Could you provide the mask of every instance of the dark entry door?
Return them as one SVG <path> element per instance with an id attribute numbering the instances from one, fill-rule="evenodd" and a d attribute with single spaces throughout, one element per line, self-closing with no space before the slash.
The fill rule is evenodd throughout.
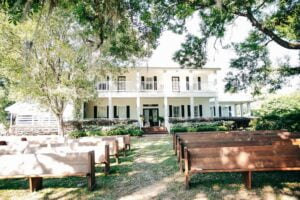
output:
<path id="1" fill-rule="evenodd" d="M 144 126 L 158 126 L 158 122 L 159 112 L 158 108 L 146 108 L 148 109 L 143 109 L 144 122 Z"/>

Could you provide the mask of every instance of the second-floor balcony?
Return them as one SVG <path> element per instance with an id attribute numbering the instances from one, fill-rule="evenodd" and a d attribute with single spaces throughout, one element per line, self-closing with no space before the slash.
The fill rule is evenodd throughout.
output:
<path id="1" fill-rule="evenodd" d="M 168 84 L 167 83 L 163 84 L 162 82 L 156 81 L 142 81 L 138 83 L 135 81 L 100 81 L 97 85 L 97 89 L 100 93 L 101 91 L 106 92 L 151 92 L 172 93 L 199 92 L 201 91 L 206 92 L 204 91 L 214 92 L 218 89 L 215 83 L 207 82 L 200 82 L 192 84 L 185 84 L 178 82 L 172 82 Z"/>

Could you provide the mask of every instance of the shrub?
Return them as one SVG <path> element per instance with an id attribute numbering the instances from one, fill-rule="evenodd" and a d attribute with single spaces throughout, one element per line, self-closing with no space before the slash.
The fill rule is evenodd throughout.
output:
<path id="1" fill-rule="evenodd" d="M 195 132 L 214 131 L 224 131 L 231 130 L 231 129 L 233 122 L 229 121 L 227 122 L 219 121 L 216 121 L 212 122 L 207 122 L 189 123 L 191 122 L 173 124 L 171 128 L 171 132 L 173 133 L 182 132 Z"/>
<path id="2" fill-rule="evenodd" d="M 76 131 L 72 131 L 68 133 L 69 135 L 69 137 L 77 139 L 76 138 L 84 137 L 88 135 L 87 134 L 85 131 L 81 130 L 74 130 Z"/>
<path id="3" fill-rule="evenodd" d="M 231 127 L 228 127 L 228 129 L 232 129 L 245 128 L 249 127 L 249 124 L 251 120 L 251 118 L 243 117 L 213 117 L 209 118 L 204 118 L 186 119 L 179 119 L 173 118 L 175 119 L 170 119 L 169 122 L 174 125 L 177 124 L 189 123 L 193 124 L 202 123 L 231 123 Z"/>
<path id="4" fill-rule="evenodd" d="M 262 104 L 260 108 L 254 111 L 254 113 L 258 118 L 252 121 L 251 124 L 252 127 L 257 130 L 273 130 L 286 129 L 290 131 L 300 131 L 300 93 L 298 92 L 290 95 L 286 95 L 274 98 L 267 100 Z"/>

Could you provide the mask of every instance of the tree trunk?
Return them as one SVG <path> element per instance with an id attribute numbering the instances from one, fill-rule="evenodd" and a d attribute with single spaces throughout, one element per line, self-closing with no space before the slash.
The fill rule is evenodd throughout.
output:
<path id="1" fill-rule="evenodd" d="M 58 122 L 58 135 L 63 136 L 64 136 L 65 131 L 64 130 L 64 126 L 63 115 L 61 114 L 57 114 L 59 115 L 56 115 Z"/>

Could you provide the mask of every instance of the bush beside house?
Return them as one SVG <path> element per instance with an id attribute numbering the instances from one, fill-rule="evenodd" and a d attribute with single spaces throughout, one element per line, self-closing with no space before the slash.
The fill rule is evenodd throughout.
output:
<path id="1" fill-rule="evenodd" d="M 193 122 L 177 123 L 172 125 L 171 127 L 171 131 L 172 133 L 183 132 L 195 132 L 214 131 L 225 131 L 232 130 L 233 127 L 235 122 L 233 121 L 217 121 L 215 122 Z"/>
<path id="2" fill-rule="evenodd" d="M 300 92 L 299 92 L 288 95 L 286 95 L 270 99 L 264 102 L 258 110 L 254 110 L 254 115 L 259 117 L 251 122 L 251 126 L 256 130 L 275 130 L 286 129 L 290 131 L 300 131 Z"/>
<path id="3" fill-rule="evenodd" d="M 122 135 L 126 135 L 128 134 L 132 136 L 141 136 L 143 135 L 143 131 L 137 126 L 133 125 L 116 125 L 114 126 L 109 126 L 111 127 L 105 126 L 90 126 L 87 128 L 79 130 L 74 130 L 69 132 L 68 135 L 73 138 L 76 138 L 88 136 L 103 136 Z"/>

